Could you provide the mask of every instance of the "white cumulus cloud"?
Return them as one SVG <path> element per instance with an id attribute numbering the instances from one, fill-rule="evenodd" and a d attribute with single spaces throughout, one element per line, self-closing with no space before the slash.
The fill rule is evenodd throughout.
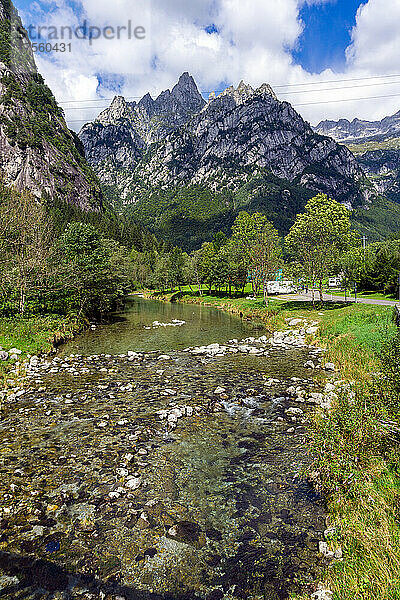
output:
<path id="1" fill-rule="evenodd" d="M 138 98 L 148 91 L 154 95 L 174 85 L 183 70 L 191 73 L 204 93 L 244 80 L 254 86 L 267 82 L 275 86 L 278 97 L 290 101 L 305 118 L 314 123 L 324 118 L 356 117 L 374 119 L 396 112 L 400 106 L 400 86 L 387 79 L 364 80 L 346 83 L 340 80 L 395 74 L 400 70 L 397 65 L 400 46 L 400 0 L 369 0 L 359 8 L 346 55 L 346 65 L 341 74 L 328 69 L 319 74 L 309 74 L 294 61 L 291 53 L 298 43 L 304 26 L 300 18 L 300 9 L 305 4 L 319 4 L 326 0 L 201 0 L 82 0 L 80 12 L 72 11 L 67 0 L 57 0 L 51 3 L 35 0 L 29 12 L 22 13 L 25 25 L 32 22 L 59 27 L 64 25 L 79 26 L 85 18 L 88 23 L 101 28 L 109 25 L 115 28 L 126 25 L 129 19 L 133 26 L 143 26 L 146 31 L 146 40 L 121 38 L 112 40 L 101 39 L 92 41 L 72 39 L 72 52 L 37 55 L 38 66 L 59 101 L 65 104 L 68 121 L 73 129 L 79 129 L 84 120 L 92 119 L 108 101 L 98 102 L 99 98 L 109 98 L 116 92 L 131 98 Z M 359 98 L 383 95 L 387 98 L 355 100 Z M 303 84 L 298 87 L 282 88 L 289 84 Z M 82 102 L 66 103 L 69 99 Z"/>

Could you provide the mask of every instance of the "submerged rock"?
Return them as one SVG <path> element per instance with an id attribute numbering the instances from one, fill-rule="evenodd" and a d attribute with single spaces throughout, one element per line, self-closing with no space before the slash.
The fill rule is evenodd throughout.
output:
<path id="1" fill-rule="evenodd" d="M 197 523 L 188 521 L 181 521 L 172 526 L 168 531 L 168 535 L 174 539 L 181 542 L 189 544 L 193 543 L 198 541 L 201 533 L 201 528 Z"/>

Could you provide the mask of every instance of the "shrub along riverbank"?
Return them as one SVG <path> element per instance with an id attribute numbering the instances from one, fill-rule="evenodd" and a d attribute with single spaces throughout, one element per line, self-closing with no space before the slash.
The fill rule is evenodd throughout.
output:
<path id="1" fill-rule="evenodd" d="M 0 346 L 2 352 L 6 352 L 11 356 L 6 360 L 0 361 L 0 385 L 10 369 L 15 366 L 16 362 L 26 359 L 27 355 L 36 355 L 51 352 L 56 346 L 64 341 L 71 339 L 87 326 L 87 321 L 82 318 L 72 317 L 57 315 L 46 315 L 42 316 L 34 316 L 27 318 L 17 316 L 6 318 L 0 318 Z M 12 353 L 8 352 L 12 349 L 16 349 L 20 351 L 17 361 L 11 358 Z"/>
<path id="2" fill-rule="evenodd" d="M 393 309 L 389 307 L 335 303 L 320 305 L 314 309 L 307 303 L 272 299 L 267 309 L 262 300 L 204 295 L 200 297 L 188 292 L 174 294 L 152 295 L 167 300 L 205 304 L 249 318 L 260 319 L 270 331 L 286 328 L 286 318 L 304 317 L 320 322 L 319 336 L 314 343 L 327 349 L 327 359 L 335 363 L 343 380 L 352 383 L 340 394 L 329 414 L 317 414 L 311 428 L 310 450 L 314 456 L 313 474 L 326 498 L 331 532 L 328 542 L 334 548 L 341 547 L 344 559 L 331 562 L 320 575 L 332 592 L 332 600 L 400 600 L 400 452 L 398 448 L 400 440 L 400 336 L 393 321 Z"/>

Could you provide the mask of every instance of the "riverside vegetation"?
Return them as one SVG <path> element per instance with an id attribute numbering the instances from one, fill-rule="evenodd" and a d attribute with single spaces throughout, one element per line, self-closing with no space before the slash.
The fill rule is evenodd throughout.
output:
<path id="1" fill-rule="evenodd" d="M 160 247 L 154 237 L 133 224 L 117 218 L 115 214 L 106 209 L 98 213 L 86 213 L 73 206 L 45 198 L 40 202 L 28 192 L 21 193 L 0 184 L 0 345 L 3 349 L 0 373 L 7 369 L 10 348 L 33 354 L 49 350 L 56 344 L 70 337 L 87 326 L 90 319 L 100 318 L 112 309 L 132 287 L 130 253 L 132 249 L 143 251 L 154 246 Z"/>
<path id="2" fill-rule="evenodd" d="M 397 525 L 398 469 L 397 441 L 399 388 L 398 373 L 399 339 L 387 308 L 341 305 L 311 306 L 269 299 L 265 292 L 265 277 L 280 266 L 293 276 L 307 283 L 322 282 L 332 269 L 344 270 L 348 277 L 381 289 L 384 281 L 395 287 L 399 242 L 395 240 L 370 247 L 362 257 L 362 267 L 351 257 L 360 255 L 357 239 L 352 235 L 346 209 L 324 196 L 318 196 L 310 201 L 304 213 L 298 217 L 286 244 L 282 246 L 275 230 L 263 215 L 242 213 L 238 216 L 230 239 L 221 233 L 189 256 L 180 249 L 163 244 L 139 229 L 111 226 L 113 217 L 100 215 L 87 217 L 77 211 L 61 219 L 57 208 L 33 201 L 30 196 L 3 189 L 0 219 L 2 252 L 2 338 L 1 342 L 12 365 L 20 358 L 18 351 L 36 353 L 50 345 L 54 338 L 65 339 L 84 323 L 105 314 L 136 284 L 171 290 L 181 287 L 184 301 L 211 303 L 246 316 L 259 318 L 271 330 L 283 329 L 285 323 L 296 316 L 320 323 L 319 338 L 316 343 L 326 345 L 332 362 L 336 364 L 343 378 L 356 382 L 339 392 L 331 410 L 315 418 L 309 447 L 316 463 L 307 471 L 312 473 L 314 483 L 326 496 L 332 521 L 324 554 L 339 548 L 345 558 L 334 561 L 321 576 L 338 600 L 383 598 L 393 600 L 400 594 L 400 562 Z M 253 295 L 263 291 L 263 299 L 238 298 L 245 290 L 250 272 Z M 79 356 L 71 368 L 83 374 L 89 365 L 79 363 Z M 382 275 L 366 276 L 377 267 L 381 268 Z M 384 323 L 387 330 L 386 340 L 380 340 Z M 185 283 L 190 283 L 191 292 L 182 290 Z M 112 232 L 113 238 L 105 236 L 105 231 Z M 9 357 L 11 346 L 17 353 Z"/>

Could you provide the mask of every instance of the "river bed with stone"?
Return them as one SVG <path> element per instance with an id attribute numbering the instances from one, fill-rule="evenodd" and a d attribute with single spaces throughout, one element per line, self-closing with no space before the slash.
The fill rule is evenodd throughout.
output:
<path id="1" fill-rule="evenodd" d="M 302 316 L 288 324 L 288 331 L 267 336 L 261 327 L 215 309 L 193 305 L 167 304 L 136 298 L 109 324 L 98 326 L 63 347 L 53 357 L 31 357 L 25 376 L 20 382 L 11 373 L 8 390 L 2 393 L 2 416 L 0 428 L 0 598 L 34 600 L 202 600 L 275 600 L 313 589 L 317 569 L 324 559 L 318 551 L 326 527 L 323 501 L 300 475 L 311 460 L 307 452 L 307 422 L 316 404 L 323 404 L 333 389 L 325 380 L 323 353 L 305 342 L 306 334 L 315 332 L 317 323 L 306 323 Z"/>

